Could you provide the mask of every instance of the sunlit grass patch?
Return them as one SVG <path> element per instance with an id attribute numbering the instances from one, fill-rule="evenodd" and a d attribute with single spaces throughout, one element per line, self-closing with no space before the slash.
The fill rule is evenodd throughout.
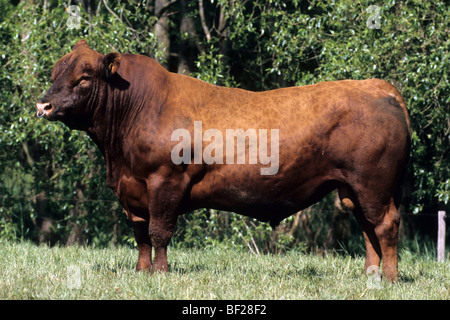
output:
<path id="1" fill-rule="evenodd" d="M 18 243 L 0 242 L 0 299 L 144 299 L 241 300 L 342 299 L 346 300 L 375 299 L 450 299 L 450 262 L 439 263 L 427 256 L 419 256 L 404 252 L 400 256 L 400 280 L 393 284 L 383 281 L 379 282 L 363 274 L 364 258 L 332 254 L 322 256 L 293 252 L 275 255 L 256 255 L 249 252 L 220 246 L 209 247 L 202 249 L 169 249 L 169 273 L 151 275 L 134 271 L 138 250 L 122 247 L 100 248 L 90 247 L 57 247 L 39 246 L 29 243 Z"/>

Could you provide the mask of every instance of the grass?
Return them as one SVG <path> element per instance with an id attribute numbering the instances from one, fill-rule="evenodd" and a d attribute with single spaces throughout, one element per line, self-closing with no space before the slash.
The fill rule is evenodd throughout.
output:
<path id="1" fill-rule="evenodd" d="M 438 263 L 431 256 L 417 256 L 404 249 L 400 256 L 400 281 L 396 283 L 377 282 L 362 273 L 364 258 L 338 255 L 327 255 L 323 257 L 293 252 L 279 255 L 258 255 L 223 247 L 212 247 L 201 250 L 187 249 L 169 249 L 169 273 L 151 275 L 134 271 L 138 250 L 122 247 L 107 248 L 77 247 L 57 247 L 39 246 L 29 243 L 11 243 L 0 240 L 0 299 L 192 299 L 234 300 L 249 299 L 255 300 L 290 299 L 436 299 L 450 300 L 450 262 Z"/>

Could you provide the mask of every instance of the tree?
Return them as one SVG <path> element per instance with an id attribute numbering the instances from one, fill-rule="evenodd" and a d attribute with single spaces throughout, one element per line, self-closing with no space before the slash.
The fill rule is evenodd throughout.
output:
<path id="1" fill-rule="evenodd" d="M 169 18 L 167 14 L 167 10 L 173 2 L 169 2 L 169 0 L 155 0 L 155 6 L 154 13 L 158 20 L 155 24 L 154 28 L 157 40 L 161 49 L 163 53 L 162 60 L 163 65 L 167 67 L 170 56 L 170 47 L 169 24 Z"/>

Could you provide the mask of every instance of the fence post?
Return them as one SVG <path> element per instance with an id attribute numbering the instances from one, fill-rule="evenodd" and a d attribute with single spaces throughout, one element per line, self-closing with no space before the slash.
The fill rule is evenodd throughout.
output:
<path id="1" fill-rule="evenodd" d="M 437 258 L 438 262 L 443 262 L 445 258 L 445 219 L 444 221 L 445 215 L 445 211 L 438 211 L 438 238 L 437 243 L 438 241 L 437 248 Z"/>

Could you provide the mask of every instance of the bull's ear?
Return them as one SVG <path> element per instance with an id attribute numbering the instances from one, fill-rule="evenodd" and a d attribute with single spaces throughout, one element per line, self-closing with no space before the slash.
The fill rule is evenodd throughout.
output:
<path id="1" fill-rule="evenodd" d="M 74 50 L 79 47 L 81 46 L 85 46 L 85 47 L 89 48 L 88 44 L 87 44 L 86 40 L 82 39 L 83 40 L 79 40 L 74 46 L 72 50 Z"/>
<path id="2" fill-rule="evenodd" d="M 119 53 L 115 52 L 114 52 L 107 54 L 104 59 L 104 64 L 106 68 L 106 77 L 108 78 L 112 75 L 116 73 L 120 66 L 120 61 L 121 57 Z"/>

